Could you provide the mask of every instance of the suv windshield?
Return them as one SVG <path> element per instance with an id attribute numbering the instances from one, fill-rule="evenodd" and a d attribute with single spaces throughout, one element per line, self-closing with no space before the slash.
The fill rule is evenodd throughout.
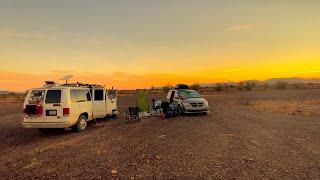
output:
<path id="1" fill-rule="evenodd" d="M 182 96 L 182 97 L 187 99 L 192 98 L 201 98 L 201 96 L 197 91 L 191 90 L 179 90 L 179 95 Z"/>

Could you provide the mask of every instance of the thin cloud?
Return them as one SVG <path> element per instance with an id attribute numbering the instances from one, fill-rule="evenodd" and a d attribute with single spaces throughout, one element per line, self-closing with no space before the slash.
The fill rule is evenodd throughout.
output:
<path id="1" fill-rule="evenodd" d="M 110 88 L 110 87 L 114 87 L 118 89 L 129 89 L 144 88 L 148 88 L 152 86 L 159 87 L 163 86 L 167 84 L 177 84 L 182 82 L 184 83 L 191 84 L 200 82 L 204 83 L 213 82 L 217 82 L 218 80 L 211 77 L 206 77 L 202 78 L 197 76 L 189 76 L 172 74 L 158 73 L 153 73 L 135 74 L 123 72 L 117 72 L 102 74 L 104 73 L 84 72 L 74 72 L 74 77 L 68 82 L 78 82 L 100 84 L 105 85 Z M 63 81 L 59 80 L 64 75 L 64 70 L 57 70 L 52 73 L 44 74 L 39 74 L 19 73 L 3 71 L 0 70 L 0 89 L 3 89 L 15 91 L 23 91 L 32 88 L 37 87 L 41 87 L 46 80 L 51 80 L 55 81 L 59 83 L 63 83 Z M 60 72 L 61 74 L 57 73 Z"/>
<path id="2" fill-rule="evenodd" d="M 237 72 L 242 70 L 242 68 L 231 68 L 223 70 L 225 72 L 231 73 L 232 72 Z"/>
<path id="3" fill-rule="evenodd" d="M 313 74 L 319 74 L 320 72 L 320 70 L 315 70 L 313 71 L 306 71 L 294 73 L 296 75 L 300 75 Z"/>
<path id="4" fill-rule="evenodd" d="M 238 31 L 247 30 L 254 29 L 262 27 L 262 25 L 260 24 L 241 24 L 236 26 L 230 27 L 225 29 L 225 31 L 230 32 Z"/>
<path id="5" fill-rule="evenodd" d="M 15 38 L 32 39 L 37 39 L 52 40 L 56 40 L 56 37 L 51 35 L 46 34 L 37 32 L 24 32 L 8 31 L 0 31 L 0 38 Z"/>

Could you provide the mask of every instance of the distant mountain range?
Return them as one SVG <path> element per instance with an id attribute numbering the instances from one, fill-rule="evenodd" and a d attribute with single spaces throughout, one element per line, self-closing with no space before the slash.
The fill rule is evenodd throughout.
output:
<path id="1" fill-rule="evenodd" d="M 320 83 L 320 79 L 318 78 L 307 79 L 301 78 L 274 78 L 264 81 L 264 83 L 269 83 L 267 84 L 273 85 L 277 83 L 278 82 L 286 82 L 290 84 L 301 83 L 305 84 L 312 83 Z"/>
<path id="2" fill-rule="evenodd" d="M 12 92 L 10 91 L 8 91 L 0 90 L 0 94 L 8 94 Z"/>
<path id="3" fill-rule="evenodd" d="M 245 80 L 248 81 L 253 81 L 259 84 L 265 84 L 274 85 L 279 82 L 286 82 L 290 84 L 300 83 L 304 84 L 313 83 L 320 83 L 320 78 L 310 78 L 312 79 L 298 78 L 294 77 L 292 78 L 274 78 L 262 81 L 258 80 Z M 216 86 L 218 84 L 225 84 L 232 85 L 236 85 L 239 83 L 237 82 L 228 81 L 226 82 L 208 83 L 204 83 L 199 85 L 205 87 L 209 87 Z"/>

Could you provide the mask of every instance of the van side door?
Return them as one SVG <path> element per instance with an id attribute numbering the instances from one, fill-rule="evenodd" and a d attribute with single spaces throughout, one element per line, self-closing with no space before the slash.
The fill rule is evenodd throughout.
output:
<path id="1" fill-rule="evenodd" d="M 108 115 L 112 115 L 114 111 L 117 111 L 117 91 L 113 89 L 110 89 L 106 91 L 106 105 L 107 113 Z"/>
<path id="2" fill-rule="evenodd" d="M 87 113 L 88 115 L 88 120 L 91 120 L 92 118 L 92 108 L 93 110 L 92 105 L 93 107 L 91 100 L 92 99 L 90 94 L 89 89 L 77 89 L 78 101 L 81 113 Z"/>
<path id="3" fill-rule="evenodd" d="M 93 108 L 93 118 L 104 118 L 106 115 L 105 98 L 105 90 L 102 88 L 96 88 L 98 89 L 93 89 L 93 102 L 92 100 Z"/>

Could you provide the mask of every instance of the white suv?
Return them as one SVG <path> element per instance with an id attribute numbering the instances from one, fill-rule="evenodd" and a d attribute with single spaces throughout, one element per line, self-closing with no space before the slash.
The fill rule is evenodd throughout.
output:
<path id="1" fill-rule="evenodd" d="M 174 90 L 170 90 L 167 95 L 167 99 L 172 103 L 173 103 L 178 111 L 179 114 L 190 113 L 208 113 L 209 111 L 209 105 L 207 100 L 200 95 L 200 93 L 194 90 L 184 89 L 176 89 Z"/>
<path id="2" fill-rule="evenodd" d="M 22 125 L 26 128 L 39 128 L 40 130 L 50 128 L 66 128 L 70 127 L 76 131 L 81 131 L 85 129 L 88 121 L 98 118 L 104 118 L 109 115 L 111 116 L 115 116 L 117 112 L 117 91 L 112 89 L 110 90 L 106 89 L 102 86 L 92 85 L 85 85 L 77 83 L 78 84 L 71 84 L 38 88 L 29 90 L 24 102 L 24 119 Z"/>

